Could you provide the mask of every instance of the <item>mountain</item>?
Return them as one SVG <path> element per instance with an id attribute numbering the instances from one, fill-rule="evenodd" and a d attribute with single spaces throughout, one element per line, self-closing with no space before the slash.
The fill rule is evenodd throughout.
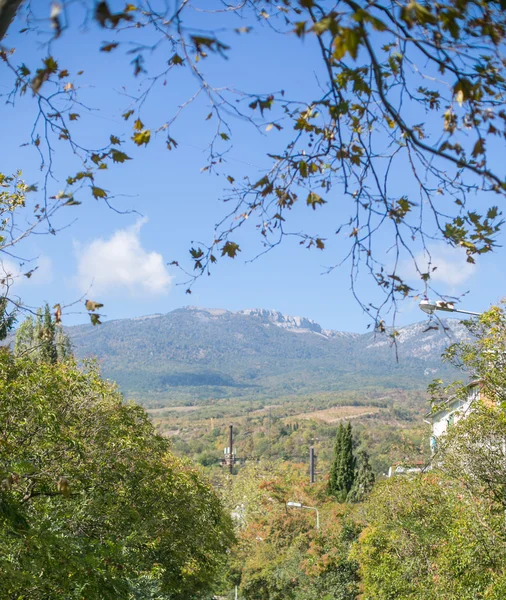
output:
<path id="1" fill-rule="evenodd" d="M 87 325 L 68 328 L 78 358 L 96 356 L 105 376 L 116 380 L 127 397 L 134 397 L 148 404 L 165 404 L 201 402 L 214 398 L 265 398 L 347 390 L 365 390 L 391 388 L 423 390 L 434 377 L 455 377 L 455 373 L 441 361 L 440 356 L 445 347 L 466 337 L 466 329 L 456 320 L 444 320 L 444 328 L 427 330 L 426 324 L 420 323 L 398 329 L 397 348 L 393 348 L 389 335 L 376 333 L 356 334 L 323 329 L 318 323 L 307 318 L 286 316 L 276 311 L 257 309 L 234 312 L 218 309 L 186 307 L 168 313 L 106 322 L 98 327 Z"/>

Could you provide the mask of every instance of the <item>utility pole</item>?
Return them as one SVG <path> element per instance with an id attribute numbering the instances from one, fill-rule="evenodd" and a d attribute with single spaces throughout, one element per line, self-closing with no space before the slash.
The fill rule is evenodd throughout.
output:
<path id="1" fill-rule="evenodd" d="M 224 457 L 221 462 L 222 466 L 228 466 L 230 474 L 233 474 L 233 469 L 234 465 L 238 460 L 236 456 L 236 452 L 233 446 L 233 426 L 231 423 L 229 426 L 229 446 L 224 448 Z"/>
<path id="2" fill-rule="evenodd" d="M 233 426 L 234 425 L 230 424 L 229 429 L 229 470 L 232 475 L 234 462 L 233 445 Z"/>
<path id="3" fill-rule="evenodd" d="M 269 459 L 271 456 L 271 407 L 269 407 L 269 413 L 268 432 L 268 441 L 269 455 Z"/>
<path id="4" fill-rule="evenodd" d="M 313 446 L 311 446 L 309 450 L 309 464 L 310 484 L 311 484 L 315 483 L 316 479 L 315 472 L 315 465 L 316 457 Z"/>

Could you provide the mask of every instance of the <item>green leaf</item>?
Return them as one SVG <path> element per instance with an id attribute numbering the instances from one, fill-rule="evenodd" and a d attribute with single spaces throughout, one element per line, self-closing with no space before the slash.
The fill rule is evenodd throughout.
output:
<path id="1" fill-rule="evenodd" d="M 115 149 L 112 149 L 110 154 L 113 161 L 113 162 L 118 163 L 123 163 L 127 160 L 131 160 L 131 158 L 124 153 Z"/>
<path id="2" fill-rule="evenodd" d="M 95 186 L 91 186 L 92 191 L 92 194 L 96 199 L 101 198 L 106 198 L 107 196 L 107 192 L 103 189 L 99 187 Z"/>
<path id="3" fill-rule="evenodd" d="M 93 326 L 99 325 L 103 323 L 100 320 L 100 316 L 97 314 L 90 314 L 90 320 Z"/>
<path id="4" fill-rule="evenodd" d="M 51 56 L 47 57 L 43 62 L 46 67 L 46 70 L 50 73 L 56 73 L 58 70 L 58 64 L 56 60 Z"/>
<path id="5" fill-rule="evenodd" d="M 313 192 L 310 192 L 307 197 L 306 201 L 307 205 L 312 207 L 314 211 L 315 210 L 317 206 L 321 206 L 327 202 L 318 195 Z"/>
<path id="6" fill-rule="evenodd" d="M 168 135 L 167 144 L 167 149 L 170 150 L 177 148 L 178 144 L 175 139 L 169 136 Z"/>
<path id="7" fill-rule="evenodd" d="M 476 142 L 473 149 L 472 154 L 473 157 L 476 158 L 480 155 L 484 154 L 485 152 L 485 139 L 481 138 L 479 138 Z"/>
<path id="8" fill-rule="evenodd" d="M 200 248 L 194 249 L 196 248 L 191 248 L 190 250 L 190 254 L 192 258 L 192 259 L 197 260 L 203 257 L 204 255 L 204 253 L 202 249 Z"/>
<path id="9" fill-rule="evenodd" d="M 235 257 L 239 251 L 240 253 L 240 249 L 239 245 L 233 242 L 228 241 L 224 245 L 221 250 L 221 256 L 225 256 L 226 255 L 231 258 L 235 258 Z"/>
<path id="10" fill-rule="evenodd" d="M 307 22 L 305 21 L 298 21 L 300 22 L 295 22 L 295 26 L 294 33 L 298 36 L 296 37 L 302 38 L 305 36 L 306 30 L 306 26 Z"/>
<path id="11" fill-rule="evenodd" d="M 180 57 L 176 52 L 169 60 L 169 64 L 172 65 L 183 65 L 184 61 L 184 59 Z"/>
<path id="12" fill-rule="evenodd" d="M 18 73 L 21 77 L 25 77 L 29 75 L 31 72 L 29 68 L 23 63 L 19 68 L 18 66 Z"/>

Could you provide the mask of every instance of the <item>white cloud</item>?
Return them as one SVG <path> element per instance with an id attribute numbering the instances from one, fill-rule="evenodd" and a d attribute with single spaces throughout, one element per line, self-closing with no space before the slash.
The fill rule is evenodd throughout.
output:
<path id="1" fill-rule="evenodd" d="M 42 255 L 36 260 L 20 264 L 11 259 L 0 258 L 0 280 L 5 280 L 8 285 L 17 289 L 22 286 L 34 285 L 41 286 L 51 283 L 53 280 L 53 265 L 52 261 L 49 257 Z M 30 278 L 24 274 L 31 272 Z"/>
<path id="2" fill-rule="evenodd" d="M 421 272 L 426 272 L 430 270 L 431 279 L 431 283 L 446 284 L 448 287 L 453 288 L 460 286 L 472 277 L 476 271 L 476 265 L 467 262 L 467 257 L 465 251 L 459 248 L 454 248 L 444 244 L 436 244 L 429 248 L 430 256 L 426 253 L 419 253 L 415 258 Z M 420 276 L 416 271 L 414 264 L 411 260 L 404 260 L 400 266 L 399 272 L 405 279 L 412 280 L 419 280 Z M 436 270 L 432 271 L 435 266 Z"/>
<path id="3" fill-rule="evenodd" d="M 114 232 L 110 238 L 106 239 L 98 238 L 87 244 L 75 244 L 78 261 L 77 272 L 77 279 L 79 287 L 83 292 L 87 291 L 92 284 L 93 293 L 127 293 L 132 296 L 137 296 L 145 294 L 156 295 L 166 294 L 171 286 L 172 278 L 165 265 L 161 254 L 154 252 L 149 252 L 142 246 L 139 232 L 148 219 L 140 219 L 134 226 Z"/>

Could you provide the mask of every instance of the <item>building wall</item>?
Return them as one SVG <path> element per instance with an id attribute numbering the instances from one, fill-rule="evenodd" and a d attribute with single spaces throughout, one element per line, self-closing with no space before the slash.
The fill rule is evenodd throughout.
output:
<path id="1" fill-rule="evenodd" d="M 446 403 L 445 408 L 431 415 L 432 423 L 432 435 L 430 443 L 432 451 L 435 451 L 437 439 L 446 432 L 448 428 L 466 416 L 472 408 L 472 403 L 480 398 L 480 387 L 477 385 L 470 388 L 466 400 L 459 399 L 455 399 Z"/>

